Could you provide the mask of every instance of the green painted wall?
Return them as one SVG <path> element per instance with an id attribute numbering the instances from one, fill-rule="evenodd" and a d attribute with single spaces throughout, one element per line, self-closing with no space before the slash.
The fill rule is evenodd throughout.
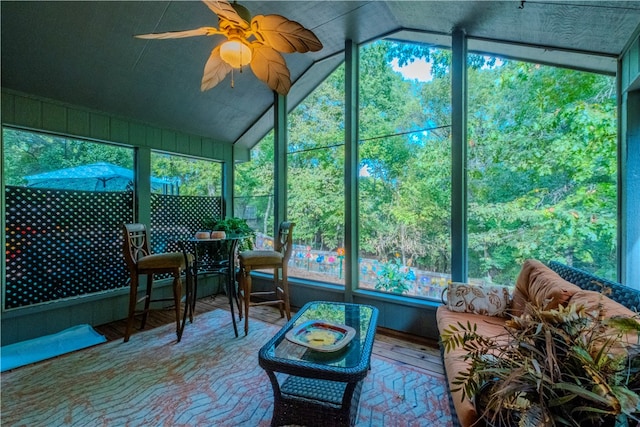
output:
<path id="1" fill-rule="evenodd" d="M 232 144 L 216 141 L 206 137 L 187 134 L 168 129 L 164 129 L 108 115 L 108 114 L 67 105 L 2 89 L 1 95 L 1 112 L 2 124 L 100 141 L 113 142 L 135 147 L 141 147 L 221 161 L 231 161 L 234 149 Z"/>

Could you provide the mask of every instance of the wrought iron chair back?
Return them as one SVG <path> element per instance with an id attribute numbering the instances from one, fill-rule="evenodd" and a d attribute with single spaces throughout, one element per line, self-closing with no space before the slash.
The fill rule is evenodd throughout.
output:
<path id="1" fill-rule="evenodd" d="M 134 224 L 125 224 L 126 233 L 124 241 L 124 249 L 125 261 L 130 269 L 136 266 L 139 259 L 151 254 L 149 240 L 147 235 L 146 226 L 143 224 L 136 223 Z"/>

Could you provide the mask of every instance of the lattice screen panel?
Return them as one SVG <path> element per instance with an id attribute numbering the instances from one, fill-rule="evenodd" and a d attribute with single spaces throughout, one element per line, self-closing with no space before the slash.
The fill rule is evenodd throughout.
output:
<path id="1" fill-rule="evenodd" d="M 127 286 L 128 275 L 122 254 L 122 238 L 121 223 L 132 221 L 133 192 L 95 192 L 73 191 L 6 186 L 6 285 L 4 289 L 4 308 L 15 308 Z"/>
<path id="2" fill-rule="evenodd" d="M 195 232 L 203 229 L 202 221 L 206 218 L 221 218 L 223 214 L 223 206 L 221 197 L 182 196 L 154 194 L 151 197 L 151 244 L 153 253 L 180 250 L 174 240 L 194 237 Z"/>

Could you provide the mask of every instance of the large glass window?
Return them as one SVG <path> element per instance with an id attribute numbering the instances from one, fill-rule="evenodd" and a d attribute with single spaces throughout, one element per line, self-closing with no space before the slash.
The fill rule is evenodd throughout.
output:
<path id="1" fill-rule="evenodd" d="M 234 197 L 234 216 L 245 219 L 250 227 L 256 231 L 256 249 L 273 249 L 274 217 L 274 145 L 273 132 L 269 132 L 251 151 L 250 162 L 240 163 L 235 166 Z"/>
<path id="2" fill-rule="evenodd" d="M 468 190 L 469 276 L 474 279 L 503 284 L 513 284 L 525 258 L 535 258 L 545 262 L 554 260 L 588 270 L 608 279 L 616 279 L 617 184 L 615 79 L 608 76 L 516 61 L 503 61 L 493 58 L 489 66 L 469 68 L 468 157 Z"/>
<path id="3" fill-rule="evenodd" d="M 287 171 L 288 193 L 287 205 L 288 219 L 296 223 L 294 231 L 294 245 L 289 276 L 340 284 L 344 284 L 344 83 L 344 67 L 340 66 L 299 105 L 289 115 Z"/>
<path id="4" fill-rule="evenodd" d="M 467 169 L 452 171 L 451 120 L 451 50 L 441 47 L 382 40 L 360 47 L 358 217 L 352 224 L 344 224 L 344 97 L 343 68 L 337 70 L 288 116 L 288 219 L 297 223 L 290 276 L 344 284 L 344 228 L 358 226 L 358 288 L 422 298 L 439 298 L 451 277 L 451 193 L 451 173 L 466 173 L 468 186 L 467 227 L 469 281 L 513 285 L 524 259 L 557 260 L 615 279 L 617 190 L 615 78 L 600 75 L 470 53 L 468 58 Z M 272 232 L 273 140 L 271 134 L 252 151 L 252 162 L 237 167 L 235 215 L 258 219 L 256 229 Z"/>
<path id="5" fill-rule="evenodd" d="M 205 159 L 183 156 L 164 152 L 152 151 L 151 156 L 151 189 L 153 193 L 169 194 L 173 195 L 219 197 L 222 193 L 222 163 Z"/>
<path id="6" fill-rule="evenodd" d="M 414 296 L 437 297 L 450 278 L 450 214 L 451 196 L 450 90 L 451 84 L 449 71 L 450 51 L 407 43 L 379 41 L 360 48 L 360 76 L 359 213 L 359 287 Z"/>
<path id="7" fill-rule="evenodd" d="M 6 216 L 5 220 L 6 248 L 5 252 L 6 280 L 4 284 L 3 309 L 22 307 L 126 286 L 127 273 L 122 258 L 121 223 L 133 221 L 133 171 L 134 151 L 129 148 L 3 127 L 3 154 Z"/>

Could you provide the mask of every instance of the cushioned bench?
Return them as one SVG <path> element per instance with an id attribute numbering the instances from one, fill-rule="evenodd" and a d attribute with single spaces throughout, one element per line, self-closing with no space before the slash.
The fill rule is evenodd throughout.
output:
<path id="1" fill-rule="evenodd" d="M 463 323 L 468 321 L 477 325 L 479 331 L 488 336 L 497 336 L 504 332 L 504 323 L 510 314 L 519 315 L 524 302 L 531 302 L 539 306 L 544 301 L 555 300 L 554 308 L 560 303 L 565 304 L 575 302 L 586 306 L 600 297 L 606 295 L 602 300 L 609 315 L 617 315 L 632 316 L 640 311 L 640 291 L 609 280 L 604 279 L 582 270 L 553 261 L 546 265 L 534 260 L 527 260 L 517 280 L 516 288 L 505 317 L 486 316 L 478 313 L 451 311 L 447 305 L 440 306 L 437 313 L 438 327 L 440 331 L 459 321 Z M 461 400 L 460 392 L 453 393 L 449 390 L 449 398 L 454 426 L 470 427 L 477 421 L 477 414 L 470 399 Z M 467 369 L 466 362 L 459 361 L 465 349 L 457 349 L 446 355 L 441 345 L 441 353 L 448 384 L 451 388 L 451 377 L 456 372 Z"/>

